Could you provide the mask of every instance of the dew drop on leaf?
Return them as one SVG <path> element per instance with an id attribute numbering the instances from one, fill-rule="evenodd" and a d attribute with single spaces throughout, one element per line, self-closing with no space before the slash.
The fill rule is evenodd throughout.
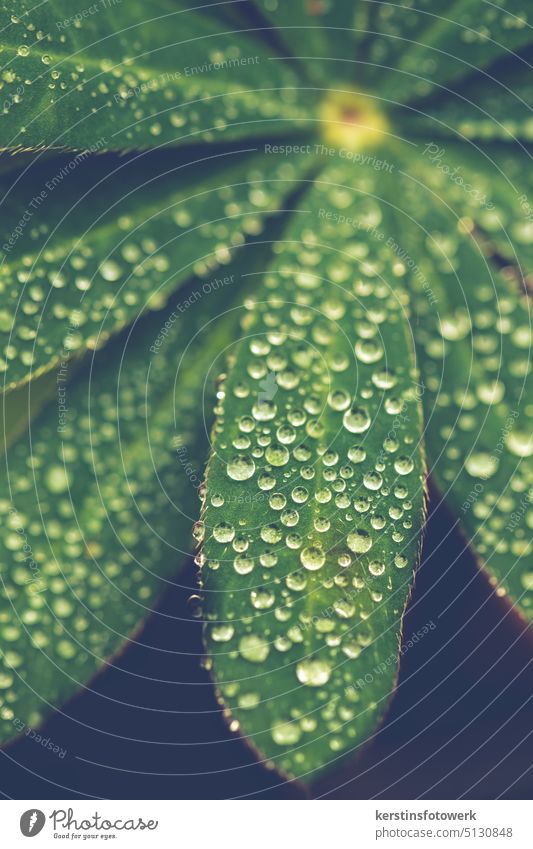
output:
<path id="1" fill-rule="evenodd" d="M 361 407 L 362 408 L 352 408 L 346 411 L 343 417 L 343 423 L 346 429 L 352 433 L 360 433 L 365 432 L 369 428 L 371 421 L 370 417 L 366 409 Z"/>
<path id="2" fill-rule="evenodd" d="M 252 458 L 246 455 L 236 455 L 227 463 L 227 474 L 232 480 L 241 481 L 250 479 L 255 474 L 255 464 Z"/>
<path id="3" fill-rule="evenodd" d="M 465 462 L 465 469 L 474 478 L 488 479 L 494 475 L 498 469 L 499 461 L 497 457 L 486 452 L 474 452 L 468 456 Z"/>
<path id="4" fill-rule="evenodd" d="M 300 554 L 300 559 L 303 566 L 310 571 L 315 571 L 321 568 L 325 562 L 325 554 L 321 547 L 315 545 L 313 546 L 309 546 L 303 549 Z"/>
<path id="5" fill-rule="evenodd" d="M 319 687 L 324 685 L 328 682 L 331 675 L 331 665 L 325 660 L 315 659 L 306 659 L 297 664 L 296 669 L 296 675 L 299 682 L 305 686 L 314 687 Z"/>
<path id="6" fill-rule="evenodd" d="M 371 548 L 373 543 L 371 535 L 366 530 L 356 530 L 356 531 L 349 533 L 347 537 L 347 544 L 351 551 L 358 554 L 367 552 Z"/>
<path id="7" fill-rule="evenodd" d="M 253 663 L 262 663 L 267 659 L 270 649 L 267 641 L 259 635 L 250 634 L 242 637 L 239 643 L 239 651 L 243 658 Z"/>

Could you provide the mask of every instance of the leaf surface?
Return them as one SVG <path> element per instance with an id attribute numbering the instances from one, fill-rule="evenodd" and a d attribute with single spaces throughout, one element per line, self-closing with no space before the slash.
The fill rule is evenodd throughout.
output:
<path id="1" fill-rule="evenodd" d="M 449 141 L 438 141 L 425 146 L 415 174 L 462 217 L 467 228 L 471 228 L 482 243 L 484 254 L 495 256 L 500 264 L 509 263 L 504 272 L 529 281 L 533 279 L 533 180 L 530 154 L 501 143 L 477 149 L 471 145 L 462 145 Z"/>
<path id="2" fill-rule="evenodd" d="M 175 294 L 166 310 L 150 314 L 96 355 L 70 383 L 58 374 L 55 396 L 10 448 L 1 474 L 0 529 L 0 742 L 16 737 L 22 725 L 36 727 L 51 708 L 59 706 L 89 680 L 132 636 L 165 588 L 172 584 L 181 561 L 190 548 L 191 530 L 208 442 L 209 420 L 203 425 L 200 417 L 205 405 L 208 417 L 214 396 L 212 364 L 233 338 L 243 279 L 236 262 L 227 271 L 226 284 L 206 289 L 203 280 L 194 280 L 184 291 Z M 29 396 L 34 390 L 33 382 L 25 387 Z"/>
<path id="3" fill-rule="evenodd" d="M 295 74 L 282 63 L 272 61 L 268 48 L 244 34 L 232 32 L 233 27 L 211 21 L 206 15 L 178 8 L 171 0 L 151 0 L 149 6 L 139 0 L 90 6 L 83 0 L 49 0 L 43 4 L 20 0 L 15 15 L 11 3 L 0 3 L 0 56 L 2 62 L 0 128 L 3 148 L 67 147 L 95 151 L 153 147 L 181 144 L 192 141 L 257 137 L 268 130 L 269 134 L 286 133 L 290 124 L 306 121 L 306 94 L 297 95 Z"/>
<path id="4" fill-rule="evenodd" d="M 30 171 L 12 188 L 4 207 L 12 231 L 3 244 L 4 256 L 0 271 L 0 346 L 5 390 L 68 361 L 72 355 L 101 346 L 107 339 L 134 319 L 144 309 L 160 308 L 170 293 L 195 273 L 209 275 L 229 261 L 236 247 L 265 227 L 265 218 L 278 210 L 306 165 L 303 157 L 262 156 L 237 153 L 164 167 L 133 160 L 111 167 L 106 162 L 82 161 L 74 166 L 80 173 L 70 176 L 75 159 L 62 159 Z M 43 192 L 42 202 L 34 202 Z"/>
<path id="5" fill-rule="evenodd" d="M 345 166 L 327 168 L 304 197 L 279 246 L 277 259 L 266 271 L 243 324 L 242 335 L 230 351 L 230 371 L 221 389 L 208 472 L 201 557 L 207 621 L 206 640 L 220 697 L 247 740 L 282 772 L 309 782 L 359 746 L 376 730 L 396 681 L 401 620 L 417 559 L 423 503 L 423 465 L 420 442 L 420 409 L 408 331 L 406 297 L 394 270 L 394 256 L 365 232 L 354 232 L 354 220 L 364 221 L 370 228 L 380 222 L 379 204 L 371 197 L 376 181 Z"/>
<path id="6" fill-rule="evenodd" d="M 457 516 L 481 565 L 486 569 L 498 595 L 507 596 L 529 620 L 533 612 L 533 585 L 531 568 L 533 511 L 530 496 L 533 479 L 533 439 L 531 433 L 531 405 L 533 394 L 531 359 L 531 304 L 517 287 L 484 253 L 469 220 L 453 202 L 458 198 L 444 179 L 438 195 L 432 187 L 427 165 L 422 169 L 419 158 L 395 176 L 393 203 L 397 207 L 395 232 L 400 234 L 398 252 L 409 271 L 410 286 L 416 315 L 413 326 L 424 387 L 425 429 L 429 469 L 452 511 Z"/>
<path id="7" fill-rule="evenodd" d="M 474 140 L 484 144 L 499 140 L 512 144 L 518 142 L 527 145 L 533 140 L 533 97 L 532 68 L 533 54 L 530 49 L 525 55 L 488 70 L 486 74 L 474 74 L 471 79 L 463 81 L 457 89 L 441 93 L 440 97 L 431 96 L 417 105 L 415 112 L 409 111 L 405 117 L 399 116 L 405 129 L 427 138 L 429 134 L 452 137 L 459 141 Z M 512 147 L 513 152 L 518 152 L 518 145 Z"/>
<path id="8" fill-rule="evenodd" d="M 495 61 L 533 42 L 533 29 L 527 7 L 521 0 L 507 0 L 501 4 L 483 0 L 419 0 L 415 6 L 377 1 L 371 28 L 373 35 L 369 52 L 368 81 L 391 101 L 410 102 L 431 92 L 436 84 L 445 85 L 471 75 Z"/>

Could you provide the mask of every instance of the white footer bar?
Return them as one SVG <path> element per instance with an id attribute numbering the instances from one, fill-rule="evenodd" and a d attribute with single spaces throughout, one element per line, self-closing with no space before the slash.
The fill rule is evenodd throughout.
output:
<path id="1" fill-rule="evenodd" d="M 0 823 L 1 845 L 6 847 L 80 845 L 128 847 L 197 846 L 203 849 L 324 849 L 338 847 L 345 849 L 367 849 L 372 846 L 382 849 L 433 849 L 487 847 L 508 847 L 512 849 L 528 849 L 532 847 L 530 803 L 525 801 L 421 801 L 217 801 L 159 801 L 155 800 L 95 801 L 5 801 L 0 804 Z M 33 837 L 36 843 L 29 844 L 27 839 Z"/>

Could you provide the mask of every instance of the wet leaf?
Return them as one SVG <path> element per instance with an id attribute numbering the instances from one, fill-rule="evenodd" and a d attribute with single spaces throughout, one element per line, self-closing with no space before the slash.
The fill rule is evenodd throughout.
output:
<path id="1" fill-rule="evenodd" d="M 227 272 L 234 279 L 221 287 L 198 279 L 173 297 L 167 309 L 152 314 L 115 339 L 69 383 L 61 370 L 57 371 L 55 396 L 13 445 L 3 464 L 0 507 L 0 743 L 17 736 L 21 727 L 38 725 L 51 708 L 57 707 L 83 686 L 132 636 L 161 593 L 173 583 L 181 561 L 187 552 L 208 441 L 209 418 L 203 428 L 199 421 L 204 405 L 208 417 L 214 395 L 212 364 L 233 338 L 243 279 L 235 264 Z"/>
<path id="2" fill-rule="evenodd" d="M 494 144 L 482 151 L 470 146 L 441 140 L 425 145 L 422 156 L 410 165 L 410 172 L 433 190 L 438 196 L 442 195 L 461 219 L 461 229 L 471 231 L 481 244 L 484 255 L 496 257 L 499 264 L 509 263 L 504 272 L 516 278 L 533 279 L 533 181 L 530 156 L 527 152 L 510 148 L 505 143 Z"/>
<path id="3" fill-rule="evenodd" d="M 370 25 L 373 36 L 367 58 L 369 63 L 364 70 L 369 83 L 391 101 L 410 102 L 459 80 L 476 74 L 496 60 L 533 42 L 533 32 L 527 6 L 520 0 L 506 0 L 500 4 L 477 0 L 420 0 L 415 6 L 383 2 L 373 4 L 374 10 Z"/>
<path id="4" fill-rule="evenodd" d="M 533 585 L 531 568 L 533 510 L 530 499 L 533 476 L 533 440 L 531 436 L 531 402 L 533 395 L 531 368 L 531 306 L 519 289 L 482 251 L 482 245 L 474 239 L 475 232 L 464 232 L 465 222 L 447 202 L 447 185 L 441 185 L 442 199 L 432 190 L 426 168 L 424 181 L 418 181 L 415 163 L 398 181 L 393 196 L 398 209 L 396 232 L 400 232 L 405 259 L 416 257 L 416 269 L 411 268 L 409 277 L 416 317 L 413 325 L 424 389 L 425 428 L 429 470 L 454 514 L 459 520 L 481 565 L 485 568 L 498 595 L 509 597 L 527 619 L 533 614 Z M 412 209 L 417 211 L 417 223 L 412 220 Z"/>
<path id="5" fill-rule="evenodd" d="M 171 0 L 152 0 L 149 6 L 139 0 L 88 5 L 84 0 L 54 0 L 36 4 L 27 0 L 19 0 L 15 14 L 11 3 L 0 3 L 1 54 L 3 67 L 0 109 L 0 127 L 3 148 L 66 147 L 92 151 L 119 150 L 181 144 L 191 141 L 257 137 L 260 133 L 286 133 L 295 122 L 309 120 L 301 105 L 310 102 L 307 94 L 297 95 L 294 74 L 283 63 L 270 61 L 270 50 L 243 33 L 233 34 L 225 25 L 212 22 L 208 17 L 176 6 Z"/>
<path id="6" fill-rule="evenodd" d="M 522 290 L 532 280 L 531 85 L 531 20 L 524 0 L 420 0 L 410 3 L 303 0 L 188 5 L 181 0 L 110 2 L 91 7 L 83 0 L 18 1 L 16 10 L 0 0 L 0 180 L 2 191 L 0 338 L 10 408 L 4 427 L 8 441 L 0 511 L 0 729 L 4 741 L 66 699 L 123 645 L 173 576 L 187 541 L 202 467 L 214 375 L 228 367 L 216 392 L 216 420 L 201 522 L 194 527 L 203 571 L 208 659 L 225 713 L 268 764 L 309 784 L 360 748 L 378 728 L 396 683 L 403 612 L 409 595 L 424 516 L 421 399 L 432 475 L 499 595 L 507 595 L 527 619 L 533 611 L 531 554 L 533 453 L 530 305 Z M 253 236 L 273 249 L 252 263 Z M 288 209 L 283 239 L 274 215 Z M 238 332 L 235 306 L 243 300 L 246 313 Z M 309 140 L 293 157 L 285 146 Z M 233 281 L 233 254 L 244 257 Z"/>
<path id="7" fill-rule="evenodd" d="M 355 219 L 379 226 L 380 206 L 368 196 L 374 186 L 372 179 L 354 177 L 353 168 L 346 166 L 327 168 L 301 200 L 300 209 L 284 235 L 277 258 L 265 273 L 242 327 L 242 338 L 231 347 L 229 373 L 221 388 L 203 514 L 202 576 L 205 593 L 206 639 L 221 700 L 248 741 L 280 770 L 307 783 L 354 751 L 376 730 L 394 686 L 398 667 L 401 620 L 417 559 L 422 516 L 423 482 L 419 401 L 407 320 L 408 302 L 394 270 L 394 256 L 366 232 L 353 239 Z"/>
<path id="8" fill-rule="evenodd" d="M 295 176 L 309 166 L 302 157 L 289 161 L 287 157 L 250 155 L 238 152 L 162 168 L 142 163 L 141 173 L 137 159 L 110 167 L 105 160 L 98 168 L 85 160 L 77 166 L 86 173 L 70 176 L 72 159 L 56 161 L 29 171 L 23 181 L 18 181 L 3 209 L 13 231 L 3 244 L 4 261 L 0 268 L 0 345 L 2 352 L 3 387 L 8 389 L 70 359 L 72 355 L 102 346 L 108 338 L 134 319 L 143 310 L 161 307 L 172 290 L 195 274 L 209 274 L 228 263 L 234 250 L 248 236 L 262 232 L 267 217 L 277 211 L 294 185 Z M 40 191 L 45 192 L 41 203 L 30 205 Z"/>

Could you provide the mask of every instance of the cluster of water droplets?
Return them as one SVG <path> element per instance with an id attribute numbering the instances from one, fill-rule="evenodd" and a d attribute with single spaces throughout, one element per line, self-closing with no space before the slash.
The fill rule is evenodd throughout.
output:
<path id="1" fill-rule="evenodd" d="M 105 138 L 105 146 L 114 149 L 198 140 L 209 141 L 221 137 L 254 135 L 279 119 L 304 120 L 308 117 L 300 102 L 306 98 L 298 93 L 293 72 L 282 63 L 268 62 L 268 55 L 258 43 L 249 43 L 244 33 L 237 36 L 226 33 L 191 12 L 176 15 L 173 23 L 166 14 L 165 20 L 140 21 L 135 11 L 109 6 L 103 15 L 72 16 L 66 24 L 56 21 L 57 12 L 38 6 L 29 13 L 13 16 L 3 3 L 2 18 L 6 22 L 0 54 L 6 67 L 1 80 L 0 124 L 6 133 L 5 140 L 14 146 L 65 145 L 82 149 L 87 145 L 88 127 L 97 127 L 92 132 L 94 139 Z"/>
<path id="2" fill-rule="evenodd" d="M 362 653 L 389 624 L 391 634 L 397 628 L 415 555 L 421 497 L 420 460 L 418 454 L 419 417 L 402 316 L 403 302 L 384 279 L 392 277 L 392 259 L 363 238 L 346 240 L 342 228 L 319 234 L 330 245 L 340 240 L 349 253 L 344 258 L 324 252 L 309 220 L 297 234 L 297 246 L 287 248 L 266 278 L 245 326 L 245 339 L 237 344 L 230 376 L 220 383 L 213 456 L 210 462 L 202 521 L 196 527 L 206 598 L 209 643 L 218 680 L 250 676 L 250 681 L 220 683 L 224 698 L 239 714 L 249 734 L 252 710 L 267 698 L 272 700 L 271 753 L 325 731 L 330 752 L 348 747 L 365 723 L 354 721 L 359 693 L 352 685 L 360 667 Z M 344 191 L 329 189 L 322 200 L 335 208 L 347 204 Z M 304 754 L 296 753 L 292 766 L 303 763 Z M 289 694 L 298 689 L 292 708 Z"/>
<path id="3" fill-rule="evenodd" d="M 161 314 L 149 315 L 125 345 L 117 343 L 98 356 L 89 375 L 83 371 L 68 385 L 66 397 L 69 410 L 66 421 L 60 421 L 55 397 L 31 423 L 31 442 L 26 432 L 9 448 L 9 461 L 0 499 L 0 551 L 2 566 L 0 595 L 0 740 L 16 735 L 14 717 L 35 728 L 48 704 L 60 704 L 77 690 L 122 644 L 143 619 L 176 570 L 191 523 L 184 506 L 190 499 L 191 485 L 171 439 L 175 426 L 174 405 L 168 401 L 174 389 L 180 396 L 180 445 L 188 445 L 188 462 L 199 464 L 206 450 L 205 437 L 196 424 L 204 375 L 211 362 L 203 339 L 192 345 L 178 377 L 165 356 L 146 358 L 146 353 L 162 323 Z M 178 359 L 202 317 L 174 324 L 167 341 Z M 197 367 L 196 395 L 179 381 L 189 377 Z M 216 313 L 216 298 L 204 303 L 211 306 L 206 322 Z M 182 508 L 172 509 L 173 498 Z"/>
<path id="4" fill-rule="evenodd" d="M 0 270 L 0 370 L 10 385 L 55 359 L 65 360 L 82 349 L 99 347 L 119 328 L 133 319 L 143 308 L 161 309 L 169 292 L 191 277 L 192 272 L 209 281 L 209 275 L 230 261 L 233 251 L 244 243 L 247 237 L 261 233 L 265 215 L 277 208 L 298 172 L 298 164 L 271 159 L 272 182 L 266 184 L 254 158 L 240 166 L 239 179 L 231 186 L 230 172 L 204 186 L 202 192 L 174 190 L 168 178 L 131 194 L 102 217 L 96 216 L 91 204 L 75 207 L 78 230 L 72 235 L 71 194 L 59 190 L 33 213 L 32 224 L 24 233 Z M 191 305 L 177 298 L 177 316 Z M 215 280 L 210 290 L 224 284 Z M 205 294 L 200 286 L 196 301 Z M 210 209 L 207 221 L 205 213 L 206 203 Z M 64 221 L 57 229 L 55 221 Z"/>
<path id="5" fill-rule="evenodd" d="M 516 49 L 529 41 L 528 9 L 525 5 L 511 10 L 502 5 L 497 7 L 481 4 L 475 6 L 461 5 L 455 11 L 453 18 L 444 11 L 441 17 L 432 0 L 421 0 L 416 5 L 380 6 L 367 26 L 371 25 L 373 33 L 369 46 L 368 57 L 374 66 L 369 74 L 374 86 L 387 88 L 388 95 L 393 95 L 403 101 L 406 95 L 405 74 L 409 75 L 409 91 L 411 96 L 425 96 L 432 90 L 434 83 L 447 81 L 454 73 L 451 56 L 466 60 L 475 67 L 486 66 L 491 57 L 495 58 L 504 50 Z M 400 68 L 404 73 L 392 72 L 392 68 Z M 484 113 L 490 112 L 483 99 Z M 439 103 L 439 117 L 443 113 Z"/>
<path id="6" fill-rule="evenodd" d="M 487 190 L 486 203 L 477 201 L 461 187 L 450 190 L 446 176 L 425 166 L 424 174 L 433 189 L 453 197 L 455 207 L 464 214 L 458 220 L 429 205 L 426 193 L 405 186 L 405 200 L 411 208 L 415 205 L 428 230 L 426 247 L 432 261 L 421 261 L 421 275 L 412 282 L 419 319 L 414 329 L 423 377 L 429 461 L 439 485 L 459 515 L 500 596 L 510 593 L 528 614 L 533 613 L 533 601 L 530 562 L 533 551 L 533 436 L 531 426 L 533 407 L 532 337 L 529 306 L 520 293 L 516 278 L 501 271 L 479 252 L 485 237 L 480 236 L 477 245 L 469 238 L 473 232 L 495 232 L 509 216 L 509 208 L 502 204 L 501 198 L 480 176 L 479 191 Z M 490 218 L 500 219 L 498 226 L 489 224 Z M 528 248 L 524 237 L 521 246 Z"/>

